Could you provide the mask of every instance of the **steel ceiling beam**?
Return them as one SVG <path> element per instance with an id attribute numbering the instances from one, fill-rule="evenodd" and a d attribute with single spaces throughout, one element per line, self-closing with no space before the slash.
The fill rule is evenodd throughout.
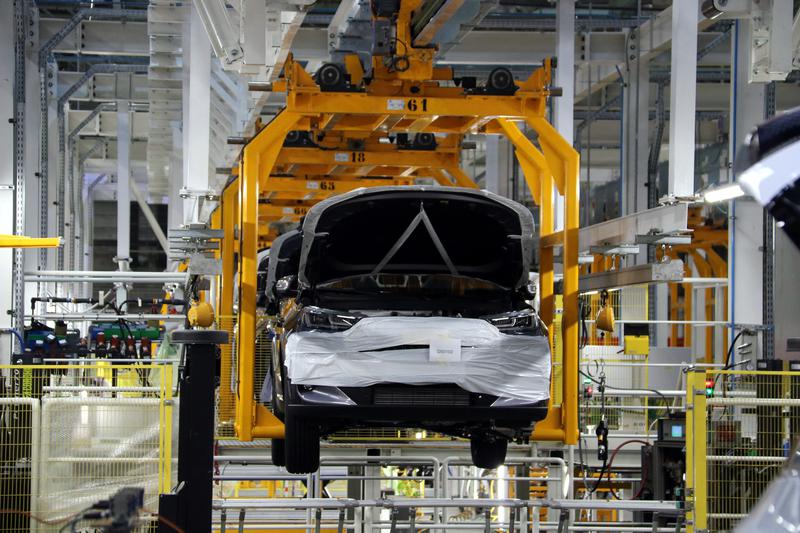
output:
<path id="1" fill-rule="evenodd" d="M 66 158 L 66 106 L 73 94 L 98 73 L 147 73 L 147 65 L 94 64 L 71 86 L 57 99 L 58 152 L 59 156 L 58 169 L 57 223 L 57 232 L 61 235 L 65 235 L 66 172 L 65 168 Z M 57 249 L 57 269 L 64 269 L 64 247 Z"/>
<path id="2" fill-rule="evenodd" d="M 89 17 L 100 20 L 118 20 L 122 19 L 139 20 L 146 20 L 146 12 L 131 10 L 124 10 L 80 9 L 54 34 L 40 47 L 38 57 L 38 64 L 40 80 L 40 108 L 41 112 L 40 163 L 39 175 L 40 181 L 40 236 L 45 237 L 48 232 L 48 177 L 49 110 L 49 91 L 55 85 L 53 81 L 48 82 L 48 62 L 54 50 L 78 25 Z M 41 249 L 39 257 L 39 268 L 46 268 L 47 256 L 47 249 Z"/>

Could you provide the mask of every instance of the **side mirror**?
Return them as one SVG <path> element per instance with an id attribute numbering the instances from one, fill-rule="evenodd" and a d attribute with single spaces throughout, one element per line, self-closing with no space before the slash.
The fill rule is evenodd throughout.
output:
<path id="1" fill-rule="evenodd" d="M 536 281 L 532 281 L 525 285 L 525 290 L 527 293 L 528 298 L 526 299 L 532 300 L 536 298 L 538 288 L 538 284 Z"/>
<path id="2" fill-rule="evenodd" d="M 297 278 L 294 274 L 280 278 L 275 285 L 275 294 L 278 300 L 281 300 L 292 296 L 292 293 L 296 291 L 297 287 Z"/>

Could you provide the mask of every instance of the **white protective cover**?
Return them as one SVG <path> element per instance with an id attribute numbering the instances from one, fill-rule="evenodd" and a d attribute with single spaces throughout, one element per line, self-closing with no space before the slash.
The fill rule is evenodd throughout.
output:
<path id="1" fill-rule="evenodd" d="M 484 320 L 463 318 L 431 317 L 369 317 L 361 320 L 348 330 L 339 332 L 310 331 L 296 332 L 289 337 L 285 350 L 288 375 L 293 384 L 350 387 L 363 387 L 381 383 L 396 383 L 418 385 L 445 383 L 455 384 L 471 392 L 489 394 L 510 399 L 538 402 L 549 398 L 551 359 L 548 338 L 505 334 Z M 406 345 L 422 346 L 417 348 L 387 349 Z"/>

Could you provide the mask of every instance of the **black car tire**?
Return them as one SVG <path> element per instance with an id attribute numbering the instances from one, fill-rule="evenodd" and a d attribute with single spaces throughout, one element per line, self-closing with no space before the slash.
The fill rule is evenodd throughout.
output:
<path id="1" fill-rule="evenodd" d="M 507 450 L 508 442 L 505 438 L 482 434 L 471 436 L 471 452 L 473 463 L 476 467 L 487 469 L 493 469 L 502 465 L 505 461 Z"/>
<path id="2" fill-rule="evenodd" d="M 320 431 L 318 426 L 306 420 L 293 416 L 288 411 L 285 418 L 285 455 L 287 471 L 293 474 L 306 474 L 315 472 L 319 469 L 320 457 Z"/>
<path id="3" fill-rule="evenodd" d="M 273 438 L 271 441 L 271 459 L 274 466 L 282 467 L 286 465 L 285 443 L 285 439 L 277 439 Z"/>

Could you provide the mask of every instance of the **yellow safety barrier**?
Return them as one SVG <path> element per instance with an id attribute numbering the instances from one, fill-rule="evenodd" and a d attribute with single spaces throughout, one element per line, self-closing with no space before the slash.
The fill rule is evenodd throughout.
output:
<path id="1" fill-rule="evenodd" d="M 800 372 L 768 371 L 728 371 L 711 370 L 703 372 L 690 372 L 687 377 L 686 474 L 687 532 L 732 530 L 757 502 L 769 483 L 780 473 L 791 443 L 800 435 Z"/>
<path id="2" fill-rule="evenodd" d="M 78 512 L 124 487 L 132 486 L 145 488 L 145 508 L 157 510 L 159 493 L 169 491 L 172 485 L 173 417 L 172 365 L 113 365 L 89 362 L 85 364 L 0 366 L 0 532 L 57 532 Z"/>

